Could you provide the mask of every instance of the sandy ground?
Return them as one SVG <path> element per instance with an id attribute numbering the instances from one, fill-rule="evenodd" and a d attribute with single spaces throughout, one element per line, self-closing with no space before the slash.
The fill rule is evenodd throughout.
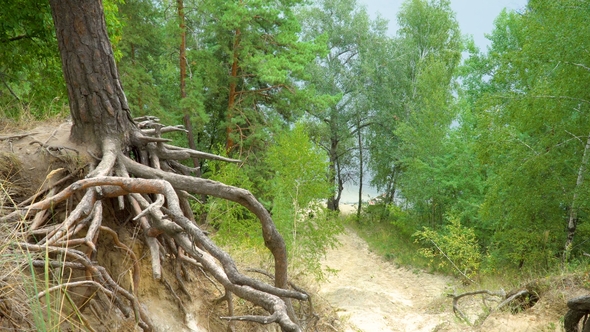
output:
<path id="1" fill-rule="evenodd" d="M 453 281 L 449 278 L 429 274 L 419 271 L 412 271 L 389 264 L 368 250 L 367 244 L 352 231 L 348 230 L 338 238 L 342 245 L 338 248 L 328 252 L 323 264 L 340 272 L 332 276 L 321 286 L 320 295 L 333 305 L 339 308 L 339 315 L 346 323 L 345 331 L 431 331 L 449 324 L 455 318 L 447 312 L 433 306 Z"/>
<path id="2" fill-rule="evenodd" d="M 376 332 L 405 331 L 409 332 L 442 331 L 452 332 L 467 331 L 506 332 L 521 331 L 563 331 L 559 313 L 555 316 L 554 304 L 540 303 L 532 308 L 516 315 L 505 312 L 495 312 L 485 320 L 482 326 L 472 327 L 459 321 L 452 312 L 452 300 L 444 294 L 462 292 L 459 281 L 450 277 L 430 274 L 416 269 L 411 270 L 397 267 L 393 264 L 384 260 L 369 250 L 366 242 L 348 228 L 339 238 L 342 245 L 329 251 L 323 262 L 325 266 L 339 271 L 321 285 L 319 294 L 336 308 L 345 332 Z M 480 299 L 473 297 L 462 301 L 461 310 L 468 314 L 472 322 L 483 313 Z"/>
<path id="3" fill-rule="evenodd" d="M 357 212 L 357 207 L 356 205 L 348 204 L 339 204 L 340 213 L 344 215 L 352 214 Z"/>

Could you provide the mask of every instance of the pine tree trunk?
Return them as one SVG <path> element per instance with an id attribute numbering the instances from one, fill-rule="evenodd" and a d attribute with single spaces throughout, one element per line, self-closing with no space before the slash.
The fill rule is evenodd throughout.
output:
<path id="1" fill-rule="evenodd" d="M 124 144 L 130 141 L 130 134 L 135 125 L 131 119 L 129 107 L 121 85 L 110 42 L 107 34 L 103 8 L 100 1 L 92 0 L 50 0 L 51 6 L 67 89 L 73 123 L 70 139 L 76 142 L 99 147 L 102 139 L 108 137 Z"/>
<path id="2" fill-rule="evenodd" d="M 179 57 L 180 79 L 180 95 L 181 101 L 186 98 L 186 74 L 187 70 L 186 45 L 186 30 L 184 8 L 184 0 L 177 0 L 177 8 L 179 23 L 181 42 L 179 48 Z M 189 110 L 183 107 L 183 123 L 187 132 L 187 137 L 189 148 L 196 150 L 196 147 L 193 129 Z M 201 165 L 198 158 L 194 157 L 192 159 L 194 167 L 197 168 Z"/>
<path id="3" fill-rule="evenodd" d="M 195 155 L 216 160 L 235 162 L 239 161 L 181 148 L 170 149 L 163 144 L 157 145 L 158 138 L 147 136 L 141 133 L 131 118 L 129 108 L 120 81 L 107 31 L 101 0 L 49 0 L 52 11 L 73 120 L 71 139 L 88 147 L 102 151 L 101 162 L 74 186 L 68 186 L 60 194 L 64 199 L 76 191 L 86 190 L 85 198 L 80 201 L 74 210 L 46 240 L 45 244 L 69 241 L 70 231 L 76 223 L 85 222 L 87 214 L 94 210 L 99 224 L 102 217 L 95 202 L 107 197 L 97 197 L 95 187 L 120 187 L 109 193 L 114 197 L 122 197 L 130 193 L 135 194 L 157 193 L 165 196 L 168 217 L 175 220 L 162 223 L 164 212 L 157 207 L 151 210 L 151 226 L 161 231 L 201 264 L 229 291 L 265 309 L 270 313 L 268 320 L 273 319 L 286 331 L 302 331 L 297 325 L 290 298 L 306 300 L 308 295 L 288 289 L 287 251 L 284 240 L 276 228 L 268 211 L 246 190 L 225 185 L 218 182 L 181 175 L 179 171 L 170 173 L 159 168 L 161 160 L 177 161 L 187 159 Z M 256 215 L 260 221 L 264 242 L 274 257 L 275 287 L 259 282 L 240 273 L 231 257 L 209 240 L 195 224 L 183 214 L 178 189 L 194 194 L 204 194 L 230 200 L 242 205 Z M 128 293 L 129 305 L 117 303 L 121 310 L 134 310 L 136 323 L 147 332 L 154 329 L 150 318 L 135 295 Z M 135 161 L 120 152 L 127 147 L 142 149 L 157 161 L 153 167 Z M 154 205 L 140 195 L 129 197 L 144 209 Z M 53 197 L 38 202 L 41 210 L 53 209 L 55 201 Z M 106 283 L 113 293 L 126 291 L 116 282 Z M 24 220 L 21 210 L 17 210 L 1 219 L 18 218 Z M 156 151 L 148 151 L 147 144 L 155 145 Z M 82 252 L 79 260 L 87 259 Z M 159 257 L 156 245 L 154 257 Z M 62 247 L 51 247 L 59 252 Z M 203 247 L 194 245 L 197 240 Z M 190 230 L 185 233 L 178 229 Z M 112 173 L 121 173 L 113 177 Z"/>
<path id="4" fill-rule="evenodd" d="M 238 49 L 240 44 L 241 35 L 241 31 L 236 28 L 233 46 L 233 60 L 231 69 L 231 73 L 229 91 L 228 106 L 226 120 L 227 120 L 226 135 L 226 152 L 228 156 L 235 145 L 235 143 L 232 137 L 233 131 L 232 121 L 234 114 L 234 108 L 236 107 L 237 85 L 237 80 L 239 65 Z"/>

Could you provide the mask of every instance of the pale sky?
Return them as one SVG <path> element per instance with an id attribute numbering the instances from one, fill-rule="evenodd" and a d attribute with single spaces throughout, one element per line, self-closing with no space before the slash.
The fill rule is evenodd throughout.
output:
<path id="1" fill-rule="evenodd" d="M 521 11 L 526 7 L 527 0 L 451 0 L 451 6 L 459 23 L 462 34 L 472 35 L 476 44 L 484 52 L 490 41 L 485 38 L 484 34 L 489 34 L 493 29 L 493 22 L 503 8 L 506 8 Z M 389 20 L 389 34 L 394 35 L 397 28 L 397 14 L 404 0 L 358 0 L 358 3 L 366 6 L 369 14 L 374 18 L 378 12 L 384 18 Z"/>

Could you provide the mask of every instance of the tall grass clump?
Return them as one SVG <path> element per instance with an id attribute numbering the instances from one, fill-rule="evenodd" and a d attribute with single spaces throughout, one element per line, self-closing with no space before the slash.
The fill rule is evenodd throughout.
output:
<path id="1" fill-rule="evenodd" d="M 4 103 L 0 103 L 0 132 L 7 132 L 19 130 L 27 130 L 44 121 L 61 121 L 69 116 L 69 111 L 68 104 L 59 98 L 55 98 L 49 103 L 42 104 L 31 102 L 25 102 L 14 100 Z"/>
<path id="2" fill-rule="evenodd" d="M 21 232 L 28 227 L 20 222 L 6 222 L 0 224 L 0 300 L 0 318 L 0 331 L 6 330 L 23 331 L 60 331 L 67 329 L 81 330 L 82 326 L 86 325 L 68 291 L 59 286 L 68 280 L 69 276 L 63 268 L 53 268 L 48 265 L 49 258 L 48 253 L 42 254 L 33 254 L 22 248 L 19 244 L 27 242 L 28 235 Z M 26 189 L 19 171 L 21 166 L 17 159 L 11 154 L 0 154 L 0 211 L 13 208 L 17 205 L 13 198 L 21 196 Z"/>

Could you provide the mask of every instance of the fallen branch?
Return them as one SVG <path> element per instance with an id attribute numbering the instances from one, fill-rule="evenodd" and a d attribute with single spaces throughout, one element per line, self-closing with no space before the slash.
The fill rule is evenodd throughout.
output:
<path id="1" fill-rule="evenodd" d="M 18 140 L 25 137 L 32 135 L 37 134 L 36 132 L 31 132 L 33 133 L 27 133 L 14 135 L 6 136 L 0 136 L 0 141 L 8 140 L 9 141 Z"/>
<path id="2" fill-rule="evenodd" d="M 525 295 L 530 294 L 529 290 L 524 289 L 517 292 L 506 298 L 506 293 L 502 290 L 503 291 L 494 292 L 487 290 L 481 290 L 463 293 L 458 295 L 448 295 L 453 298 L 453 311 L 458 318 L 467 324 L 471 326 L 481 326 L 488 316 L 497 311 L 501 310 L 502 308 L 516 300 L 518 298 Z M 489 308 L 485 302 L 486 298 L 482 298 L 484 304 L 488 309 L 478 316 L 474 323 L 472 324 L 467 316 L 460 309 L 458 303 L 460 299 L 469 296 L 473 296 L 475 295 L 488 295 L 493 297 L 497 297 L 504 300 L 498 304 L 495 308 Z"/>

